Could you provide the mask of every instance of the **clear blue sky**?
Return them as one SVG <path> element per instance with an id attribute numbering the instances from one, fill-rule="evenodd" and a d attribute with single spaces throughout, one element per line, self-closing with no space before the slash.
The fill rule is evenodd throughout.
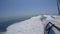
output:
<path id="1" fill-rule="evenodd" d="M 57 14 L 57 9 L 56 0 L 0 0 L 0 18 L 3 17 L 11 17 L 24 16 L 29 16 L 42 14 Z"/>

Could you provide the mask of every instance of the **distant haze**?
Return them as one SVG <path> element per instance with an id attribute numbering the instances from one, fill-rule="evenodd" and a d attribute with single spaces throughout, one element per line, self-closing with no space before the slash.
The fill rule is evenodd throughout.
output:
<path id="1" fill-rule="evenodd" d="M 58 14 L 57 9 L 56 0 L 0 0 L 0 18 L 9 17 L 15 17 L 22 16 L 20 17 L 24 16 L 22 17 L 27 16 L 31 16 L 43 14 L 50 14 L 54 15 Z"/>

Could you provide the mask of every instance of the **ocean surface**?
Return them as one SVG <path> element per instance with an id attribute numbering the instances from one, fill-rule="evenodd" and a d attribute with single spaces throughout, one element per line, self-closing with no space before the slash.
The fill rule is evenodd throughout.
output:
<path id="1" fill-rule="evenodd" d="M 4 34 L 5 31 L 9 31 L 5 29 L 8 27 L 9 27 L 9 25 L 11 25 L 15 23 L 18 23 L 25 20 L 29 19 L 30 17 L 29 18 L 25 17 L 23 18 L 13 18 L 9 20 L 5 20 L 4 22 L 4 19 L 1 23 L 0 21 L 0 33 L 2 34 Z M 55 34 L 54 30 L 52 28 L 50 31 L 50 34 Z M 45 33 L 48 34 L 48 32 Z M 33 20 L 32 18 L 31 20 Z M 18 26 L 17 24 L 16 26 Z M 35 24 L 35 21 L 34 22 Z M 49 27 L 49 26 L 48 25 L 48 27 Z M 13 28 L 13 27 L 12 26 L 12 28 Z M 15 30 L 16 30 L 16 29 L 15 28 Z M 40 30 L 40 29 L 39 28 L 39 30 Z M 10 32 L 11 32 L 11 31 L 10 30 Z M 2 32 L 3 33 L 1 33 L 1 32 Z"/>
<path id="2" fill-rule="evenodd" d="M 31 17 L 24 17 L 20 18 L 16 18 L 6 19 L 1 20 L 3 19 L 0 19 L 0 32 L 4 32 L 7 31 L 6 28 L 11 25 L 15 23 L 18 23 L 25 20 L 29 19 Z M 55 34 L 55 32 L 52 28 L 50 33 L 52 34 Z M 58 19 L 60 18 L 60 17 L 57 17 L 59 18 L 55 18 Z M 55 28 L 55 30 L 56 30 L 56 29 Z"/>
<path id="3" fill-rule="evenodd" d="M 29 19 L 31 17 L 26 17 L 24 18 L 16 18 L 4 21 L 0 22 L 0 32 L 5 32 L 7 27 L 10 25 L 11 25 L 15 23 L 16 23 Z"/>
<path id="4" fill-rule="evenodd" d="M 31 17 L 25 17 L 23 18 L 13 18 L 9 20 L 4 21 L 4 19 L 1 23 L 0 21 L 0 32 L 5 32 L 7 27 L 10 25 L 15 24 L 13 23 L 18 23 L 25 20 L 29 19 Z M 51 29 L 51 30 L 50 34 L 55 34 L 54 30 Z"/>

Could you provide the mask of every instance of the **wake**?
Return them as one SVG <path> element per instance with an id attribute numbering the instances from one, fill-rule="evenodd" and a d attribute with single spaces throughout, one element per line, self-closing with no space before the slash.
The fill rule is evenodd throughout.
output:
<path id="1" fill-rule="evenodd" d="M 50 22 L 55 19 L 51 16 L 47 15 L 42 15 L 34 17 L 33 17 L 27 20 L 17 23 L 11 25 L 7 27 L 7 31 L 3 33 L 6 34 L 44 34 L 45 30 L 44 30 L 46 26 L 48 23 L 49 22 Z"/>

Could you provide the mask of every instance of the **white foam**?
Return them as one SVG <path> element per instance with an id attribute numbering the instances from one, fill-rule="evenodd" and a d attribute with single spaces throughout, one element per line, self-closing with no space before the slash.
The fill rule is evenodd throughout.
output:
<path id="1" fill-rule="evenodd" d="M 6 32 L 4 33 L 7 34 L 44 34 L 44 29 L 47 24 L 49 21 L 46 21 L 51 19 L 52 20 L 54 19 L 50 16 L 46 15 L 43 16 L 47 18 L 45 20 L 44 18 L 42 22 L 41 19 L 42 18 L 44 17 L 40 16 L 33 17 L 27 20 L 17 23 L 13 24 L 8 27 Z"/>

